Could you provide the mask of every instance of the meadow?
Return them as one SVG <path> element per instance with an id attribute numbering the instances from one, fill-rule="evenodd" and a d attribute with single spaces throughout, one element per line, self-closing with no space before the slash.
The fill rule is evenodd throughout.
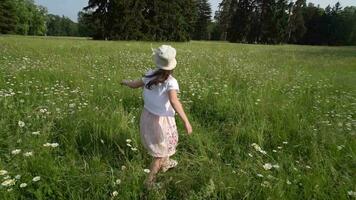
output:
<path id="1" fill-rule="evenodd" d="M 356 193 L 356 47 L 333 47 L 282 45 L 253 45 L 218 42 L 205 42 L 169 43 L 177 49 L 178 64 L 173 76 L 177 78 L 181 91 L 179 96 L 193 127 L 193 133 L 189 137 L 184 131 L 182 122 L 176 117 L 179 135 L 178 149 L 174 157 L 179 163 L 177 168 L 158 175 L 159 187 L 148 191 L 143 185 L 151 159 L 140 142 L 139 119 L 143 107 L 142 89 L 133 90 L 120 85 L 120 80 L 141 78 L 147 70 L 154 67 L 151 57 L 151 48 L 165 43 L 125 41 L 97 41 L 75 38 L 0 36 L 0 199 L 170 199 L 232 199 L 356 199 Z"/>

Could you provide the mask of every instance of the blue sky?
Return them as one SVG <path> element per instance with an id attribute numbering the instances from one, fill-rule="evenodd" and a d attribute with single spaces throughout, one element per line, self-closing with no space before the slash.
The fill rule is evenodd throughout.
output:
<path id="1" fill-rule="evenodd" d="M 48 8 L 49 13 L 55 14 L 58 15 L 64 15 L 70 18 L 74 21 L 77 21 L 77 14 L 83 7 L 87 5 L 88 1 L 89 0 L 35 0 L 36 4 L 42 5 Z M 330 5 L 334 5 L 338 0 L 308 0 L 306 1 L 311 2 L 317 5 L 320 4 L 321 7 L 325 7 L 330 4 Z M 356 0 L 339 0 L 339 1 L 343 7 L 352 5 L 356 7 Z M 216 9 L 217 9 L 218 5 L 221 0 L 209 0 L 212 6 L 213 13 Z"/>

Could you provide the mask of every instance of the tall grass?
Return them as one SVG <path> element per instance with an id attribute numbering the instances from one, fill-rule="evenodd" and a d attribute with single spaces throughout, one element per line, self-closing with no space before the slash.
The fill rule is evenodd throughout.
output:
<path id="1" fill-rule="evenodd" d="M 285 45 L 277 46 L 250 45 L 207 42 L 171 43 L 177 50 L 178 65 L 174 73 L 181 88 L 180 98 L 193 125 L 193 135 L 187 136 L 178 117 L 179 145 L 175 158 L 180 163 L 176 168 L 158 176 L 159 188 L 147 191 L 142 184 L 147 174 L 142 170 L 148 168 L 151 158 L 140 143 L 138 122 L 142 109 L 141 89 L 134 90 L 122 87 L 119 83 L 124 78 L 139 79 L 147 69 L 154 67 L 150 57 L 150 46 L 157 47 L 162 43 L 93 41 L 73 38 L 10 37 L 0 37 L 0 170 L 6 170 L 0 177 L 0 183 L 13 179 L 13 185 L 0 185 L 0 199 L 315 199 L 355 199 L 356 183 L 355 174 L 356 58 L 356 47 L 325 47 Z M 58 147 L 43 146 L 47 143 L 59 143 Z M 40 180 L 36 182 L 31 179 L 40 175 Z M 20 183 L 26 183 L 27 187 L 20 187 Z M 32 152 L 32 156 L 23 155 L 27 152 Z M 22 150 L 17 155 L 14 149 Z M 115 190 L 118 196 L 112 196 Z M 20 121 L 25 124 L 22 128 Z"/>

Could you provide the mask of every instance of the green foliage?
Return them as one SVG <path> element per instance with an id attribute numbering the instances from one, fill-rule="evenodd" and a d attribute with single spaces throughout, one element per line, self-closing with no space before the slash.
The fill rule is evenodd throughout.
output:
<path id="1" fill-rule="evenodd" d="M 194 31 L 192 35 L 192 39 L 197 40 L 209 40 L 211 36 L 210 36 L 209 32 L 208 27 L 211 21 L 211 8 L 209 2 L 206 0 L 198 0 L 197 2 L 196 0 L 197 14 L 196 19 L 193 27 Z"/>
<path id="2" fill-rule="evenodd" d="M 8 33 L 26 35 L 46 35 L 46 28 L 45 24 L 47 15 L 47 9 L 44 7 L 35 5 L 33 0 L 14 0 L 10 1 L 6 0 L 0 1 L 0 26 L 1 33 Z"/>
<path id="3" fill-rule="evenodd" d="M 95 27 L 93 37 L 95 39 L 124 40 L 161 40 L 166 41 L 170 40 L 177 41 L 186 41 L 190 39 L 190 33 L 192 30 L 192 24 L 194 20 L 195 7 L 194 0 L 168 1 L 134 0 L 125 1 L 125 2 L 118 0 L 109 1 L 103 0 L 90 0 L 88 6 L 83 9 L 87 11 L 86 15 L 90 15 L 92 27 Z"/>
<path id="4" fill-rule="evenodd" d="M 11 0 L 4 0 L 0 1 L 0 32 L 1 34 L 14 33 L 15 31 L 16 23 L 15 6 L 12 2 Z"/>
<path id="5" fill-rule="evenodd" d="M 52 36 L 79 36 L 78 28 L 78 24 L 73 22 L 73 21 L 66 17 L 62 16 L 62 17 L 55 15 L 49 14 L 48 17 L 48 19 L 46 23 L 47 27 L 47 35 Z"/>
<path id="6" fill-rule="evenodd" d="M 356 16 L 354 7 L 347 7 L 343 9 L 339 3 L 336 3 L 334 7 L 329 6 L 325 9 L 320 8 L 308 3 L 307 7 L 305 0 L 299 0 L 289 3 L 285 0 L 239 0 L 237 1 L 223 0 L 220 5 L 215 17 L 218 29 L 215 33 L 219 35 L 221 40 L 227 40 L 231 42 L 256 43 L 276 44 L 281 43 L 313 44 L 332 45 L 355 45 Z"/>
<path id="7" fill-rule="evenodd" d="M 355 103 L 356 71 L 355 47 L 331 47 L 285 45 L 281 46 L 235 44 L 218 42 L 171 43 L 177 50 L 177 67 L 174 74 L 180 85 L 181 92 L 179 97 L 193 126 L 193 135 L 187 136 L 180 118 L 176 118 L 179 135 L 178 151 L 173 158 L 179 161 L 178 167 L 156 177 L 161 187 L 148 191 L 143 187 L 146 175 L 142 169 L 148 168 L 152 159 L 141 144 L 139 132 L 139 120 L 143 105 L 141 89 L 133 90 L 119 85 L 122 79 L 136 79 L 153 66 L 150 48 L 162 43 L 115 41 L 90 41 L 78 38 L 1 36 L 0 43 L 0 170 L 7 170 L 8 174 L 0 176 L 0 199 L 12 200 L 25 199 L 207 199 L 352 199 L 356 183 L 354 177 L 354 161 L 356 149 Z M 1 185 L 7 179 L 15 179 L 15 185 L 9 187 Z M 127 144 L 126 139 L 132 139 L 130 145 L 139 149 L 135 152 Z M 58 147 L 42 146 L 47 143 L 58 143 Z M 36 176 L 42 177 L 36 183 L 32 179 Z M 21 149 L 21 153 L 11 153 L 16 149 Z M 33 156 L 24 156 L 28 152 L 33 152 Z M 20 183 L 27 183 L 26 187 L 21 188 Z M 25 126 L 19 126 L 19 121 L 23 121 Z M 112 194 L 115 190 L 118 194 L 115 198 Z M 268 170 L 268 163 L 274 166 Z"/>

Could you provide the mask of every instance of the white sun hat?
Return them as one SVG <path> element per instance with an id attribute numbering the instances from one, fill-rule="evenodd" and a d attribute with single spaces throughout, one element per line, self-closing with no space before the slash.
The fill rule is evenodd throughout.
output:
<path id="1" fill-rule="evenodd" d="M 177 62 L 175 58 L 176 54 L 176 49 L 169 45 L 162 45 L 156 49 L 152 49 L 153 53 L 152 56 L 157 68 L 165 70 L 173 70 L 176 66 Z"/>

